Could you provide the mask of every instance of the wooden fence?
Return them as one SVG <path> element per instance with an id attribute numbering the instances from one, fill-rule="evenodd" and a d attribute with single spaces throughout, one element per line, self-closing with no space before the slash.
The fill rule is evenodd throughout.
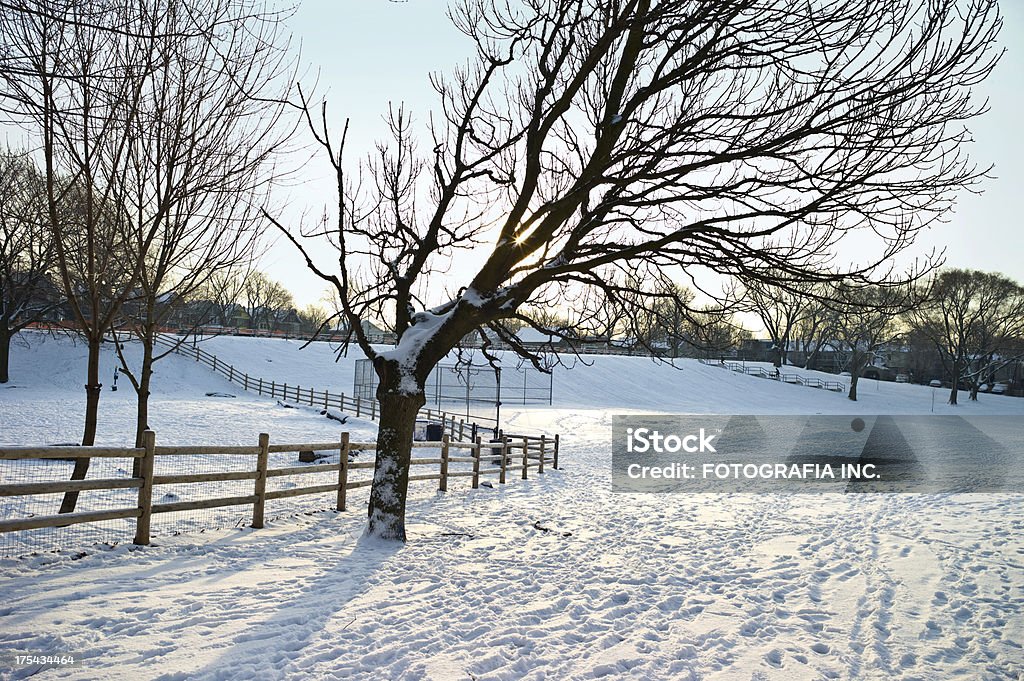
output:
<path id="1" fill-rule="evenodd" d="M 838 381 L 828 381 L 812 377 L 808 377 L 798 374 L 771 371 L 761 366 L 753 365 L 749 366 L 739 363 L 701 359 L 700 362 L 707 365 L 716 366 L 736 372 L 791 384 L 840 392 L 845 391 L 845 385 Z"/>
<path id="2" fill-rule="evenodd" d="M 203 349 L 161 336 L 157 336 L 158 343 L 202 364 L 247 391 L 254 391 L 258 394 L 294 403 L 327 409 L 333 408 L 352 413 L 357 417 L 378 420 L 378 406 L 376 400 L 367 400 L 343 393 L 332 393 L 327 390 L 318 390 L 312 387 L 267 381 L 260 377 L 252 376 Z M 451 439 L 461 442 L 472 441 L 483 427 L 500 436 L 496 420 L 480 418 L 472 422 L 443 410 L 424 408 L 419 415 L 428 421 L 440 423 Z"/>
<path id="3" fill-rule="evenodd" d="M 236 506 L 252 506 L 252 528 L 262 528 L 268 502 L 278 499 L 317 494 L 334 494 L 336 510 L 346 511 L 348 490 L 370 486 L 372 479 L 350 480 L 350 473 L 357 469 L 374 469 L 375 461 L 349 461 L 349 452 L 375 450 L 375 443 L 350 441 L 349 433 L 343 433 L 337 443 L 272 444 L 267 434 L 260 434 L 256 446 L 157 446 L 155 432 L 146 431 L 142 448 L 86 447 L 70 450 L 66 447 L 0 447 L 0 460 L 67 459 L 71 455 L 92 458 L 104 457 L 141 459 L 139 477 L 90 479 L 0 484 L 0 498 L 94 490 L 138 489 L 137 504 L 131 507 L 0 520 L 0 533 L 136 518 L 135 544 L 148 545 L 151 537 L 151 520 L 154 514 Z M 518 474 L 525 481 L 531 469 L 543 474 L 548 467 L 559 468 L 559 438 L 511 436 L 488 442 L 477 436 L 473 442 L 455 442 L 447 434 L 439 441 L 414 443 L 409 482 L 437 481 L 439 490 L 446 491 L 451 478 L 470 477 L 472 488 L 477 489 L 483 476 L 496 476 L 499 484 L 507 483 L 510 474 Z M 179 475 L 154 475 L 154 462 L 158 456 L 234 455 L 252 458 L 252 469 Z M 159 486 L 231 481 L 252 480 L 252 494 L 166 503 L 153 503 L 154 489 Z M 269 453 L 338 451 L 340 462 L 269 468 Z M 267 491 L 267 479 L 285 476 L 301 476 L 325 472 L 338 474 L 335 482 Z M 436 457 L 415 457 L 417 449 L 441 450 Z M 469 470 L 450 470 L 452 463 L 471 464 Z"/>

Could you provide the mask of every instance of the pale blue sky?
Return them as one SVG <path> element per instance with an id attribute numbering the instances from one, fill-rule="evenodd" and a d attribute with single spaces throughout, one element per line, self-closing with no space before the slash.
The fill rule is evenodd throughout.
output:
<path id="1" fill-rule="evenodd" d="M 339 133 L 345 117 L 351 118 L 350 135 L 353 152 L 365 153 L 383 132 L 381 116 L 390 101 L 406 103 L 422 122 L 435 101 L 427 76 L 431 70 L 447 71 L 472 53 L 470 43 L 453 28 L 445 15 L 446 4 L 437 0 L 390 1 L 386 0 L 302 0 L 290 24 L 297 42 L 302 42 L 302 61 L 310 67 L 309 83 L 319 68 L 319 92 L 326 93 L 331 114 Z M 947 248 L 947 265 L 1001 271 L 1024 283 L 1024 269 L 1019 198 L 1024 189 L 1024 136 L 1021 124 L 1024 84 L 1024 2 L 1003 1 L 1004 26 L 1001 41 L 1007 52 L 989 81 L 977 92 L 989 98 L 991 111 L 970 125 L 976 141 L 969 151 L 978 165 L 994 164 L 993 176 L 980 196 L 964 194 L 949 222 L 923 235 L 914 249 L 922 253 L 934 246 Z M 272 248 L 265 261 L 267 271 L 291 287 L 299 304 L 317 301 L 324 287 L 308 273 L 289 245 L 279 243 Z M 314 162 L 301 169 L 302 185 L 291 190 L 291 211 L 306 207 L 312 214 L 319 214 L 325 202 L 333 202 L 332 189 L 323 166 Z"/>

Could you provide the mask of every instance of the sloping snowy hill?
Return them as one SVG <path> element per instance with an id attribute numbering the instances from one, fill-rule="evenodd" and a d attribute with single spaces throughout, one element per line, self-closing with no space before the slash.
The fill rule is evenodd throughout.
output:
<path id="1" fill-rule="evenodd" d="M 1024 414 L 1024 400 L 982 393 L 977 403 L 970 403 L 964 393 L 960 407 L 946 406 L 948 391 L 916 385 L 862 379 L 857 403 L 847 400 L 846 395 L 734 373 L 714 365 L 705 365 L 690 359 L 676 360 L 676 368 L 649 358 L 593 355 L 577 360 L 565 358 L 570 368 L 556 367 L 553 382 L 553 407 L 615 408 L 686 413 L 888 413 L 991 413 Z M 347 393 L 352 391 L 355 361 L 360 355 L 356 349 L 346 357 L 337 358 L 336 345 L 317 341 L 303 348 L 303 341 L 222 336 L 203 341 L 199 346 L 241 370 L 268 380 Z M 848 383 L 848 378 L 788 367 L 786 372 Z M 501 354 L 512 367 L 519 361 L 509 353 Z"/>
<path id="2" fill-rule="evenodd" d="M 946 405 L 947 390 L 862 379 L 859 400 L 853 403 L 843 394 L 739 374 L 694 360 L 678 360 L 675 368 L 643 357 L 588 356 L 555 369 L 552 408 L 691 413 L 756 414 L 788 413 L 795 414 L 1024 414 L 1024 399 L 984 394 L 971 403 L 963 393 L 960 406 Z M 339 429 L 307 410 L 283 410 L 273 400 L 243 391 L 196 362 L 179 355 L 171 355 L 155 364 L 150 423 L 164 442 L 234 444 L 251 443 L 257 432 L 270 431 L 277 441 L 300 441 L 337 433 Z M 12 382 L 0 388 L 0 443 L 73 442 L 80 438 L 86 347 L 70 338 L 26 331 L 12 349 Z M 199 346 L 253 377 L 351 395 L 356 354 L 338 359 L 333 345 L 317 342 L 304 348 L 302 341 L 224 336 L 205 340 Z M 110 390 L 118 362 L 112 345 L 107 345 L 102 356 L 100 376 L 103 384 L 98 444 L 119 444 L 133 439 L 135 394 L 123 375 L 118 381 L 118 392 Z M 503 411 L 508 422 L 522 428 L 551 429 L 544 405 L 526 410 L 510 406 Z M 835 380 L 837 376 L 788 368 L 789 372 Z M 130 343 L 126 351 L 133 362 L 141 353 Z M 228 393 L 235 398 L 222 398 L 205 393 Z"/>
<path id="3" fill-rule="evenodd" d="M 271 432 L 276 442 L 306 442 L 324 438 L 335 439 L 342 430 L 339 424 L 319 416 L 313 409 L 281 409 L 275 401 L 248 393 L 195 362 L 174 354 L 157 362 L 153 378 L 149 425 L 157 432 L 160 444 L 254 444 L 259 432 Z M 39 332 L 22 332 L 12 348 L 10 384 L 0 385 L 0 444 L 50 444 L 80 442 L 85 406 L 84 386 L 87 351 L 85 345 L 68 337 L 55 337 Z M 121 445 L 134 442 L 136 395 L 125 376 L 117 378 L 117 392 L 113 391 L 115 367 L 119 364 L 113 344 L 106 344 L 102 353 L 100 375 L 103 386 L 96 444 Z M 373 424 L 352 420 L 345 429 L 368 436 L 373 434 Z M 141 355 L 138 345 L 128 344 L 125 351 L 131 362 L 138 362 Z"/>

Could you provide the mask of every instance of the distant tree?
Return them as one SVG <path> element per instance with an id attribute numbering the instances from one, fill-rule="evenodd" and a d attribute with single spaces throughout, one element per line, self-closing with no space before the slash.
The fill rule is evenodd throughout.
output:
<path id="1" fill-rule="evenodd" d="M 917 331 L 931 340 L 952 382 L 949 404 L 957 404 L 958 390 L 963 381 L 969 386 L 971 399 L 976 399 L 979 384 L 1002 366 L 1020 358 L 1018 341 L 1024 334 L 1024 289 L 1014 281 L 1001 274 L 961 269 L 948 269 L 939 273 L 931 284 L 928 294 L 929 303 L 918 308 L 911 319 Z"/>
<path id="2" fill-rule="evenodd" d="M 839 315 L 834 306 L 829 303 L 828 299 L 832 294 L 831 287 L 818 287 L 810 289 L 814 295 L 809 297 L 804 306 L 802 314 L 793 329 L 792 334 L 803 354 L 803 365 L 805 369 L 812 369 L 817 367 L 819 357 L 823 349 L 836 341 L 838 331 Z"/>
<path id="3" fill-rule="evenodd" d="M 211 317 L 212 323 L 226 328 L 235 326 L 234 319 L 236 309 L 241 303 L 247 277 L 251 270 L 229 269 L 214 273 L 207 282 L 205 297 L 210 301 Z"/>
<path id="4" fill-rule="evenodd" d="M 292 295 L 281 283 L 269 278 L 266 274 L 260 271 L 253 271 L 245 279 L 242 290 L 242 297 L 249 320 L 250 329 L 258 329 L 273 330 L 277 312 L 292 308 L 294 304 Z"/>
<path id="5" fill-rule="evenodd" d="M 381 144 L 360 172 L 344 165 L 345 134 L 331 135 L 324 107 L 300 97 L 311 132 L 333 164 L 339 193 L 337 221 L 288 235 L 306 255 L 309 268 L 338 289 L 344 313 L 353 326 L 370 310 L 389 309 L 399 343 L 393 350 L 377 350 L 362 333 L 355 338 L 379 376 L 380 423 L 368 513 L 368 534 L 402 540 L 413 431 L 428 374 L 448 352 L 473 330 L 496 329 L 538 298 L 579 287 L 595 287 L 627 306 L 645 298 L 612 286 L 602 274 L 614 265 L 627 281 L 642 282 L 649 269 L 705 270 L 773 285 L 850 278 L 862 284 L 889 275 L 885 263 L 911 243 L 918 229 L 945 214 L 958 190 L 982 177 L 960 152 L 969 134 L 962 124 L 980 111 L 969 92 L 993 67 L 999 20 L 995 0 L 969 3 L 891 0 L 831 3 L 625 0 L 612 2 L 465 0 L 451 10 L 456 24 L 475 44 L 475 57 L 449 77 L 432 78 L 440 103 L 421 148 L 408 111 L 394 107 L 389 118 L 392 143 Z M 474 272 L 452 296 L 425 301 L 425 284 L 464 250 L 473 250 Z M 871 257 L 847 267 L 836 257 L 843 237 L 855 230 L 873 242 Z M 352 276 L 360 270 L 372 272 L 364 286 L 352 287 Z M 325 239 L 337 249 L 327 261 L 322 248 Z"/>
<path id="6" fill-rule="evenodd" d="M 889 288 L 877 286 L 858 288 L 839 286 L 835 290 L 837 316 L 835 329 L 838 349 L 845 357 L 845 365 L 850 374 L 849 400 L 856 401 L 859 379 L 867 366 L 871 364 L 883 347 L 896 341 L 900 334 L 899 315 L 912 307 L 913 299 L 908 288 L 898 287 Z"/>
<path id="7" fill-rule="evenodd" d="M 321 331 L 330 320 L 331 315 L 324 306 L 316 304 L 308 304 L 297 313 L 304 327 L 314 333 Z"/>
<path id="8" fill-rule="evenodd" d="M 9 379 L 10 344 L 13 336 L 29 325 L 41 319 L 60 304 L 60 299 L 54 295 L 51 277 L 54 255 L 54 244 L 47 220 L 45 181 L 38 169 L 27 154 L 6 149 L 0 152 L 0 383 L 7 383 Z"/>
<path id="9" fill-rule="evenodd" d="M 773 361 L 776 367 L 787 364 L 788 353 L 798 328 L 811 304 L 811 299 L 799 285 L 792 282 L 779 284 L 759 279 L 743 282 L 743 291 L 738 295 L 744 310 L 757 316 L 773 344 Z M 785 277 L 781 272 L 774 279 L 785 282 Z"/>
<path id="10" fill-rule="evenodd" d="M 693 303 L 694 295 L 692 291 L 669 280 L 660 282 L 651 294 L 652 299 L 651 303 L 634 311 L 639 313 L 637 318 L 645 327 L 638 336 L 644 346 L 654 354 L 665 354 L 671 358 L 677 358 L 683 355 L 683 350 L 693 339 L 693 331 L 695 324 Z"/>
<path id="11" fill-rule="evenodd" d="M 735 349 L 744 340 L 751 336 L 750 332 L 737 323 L 731 314 L 715 306 L 708 306 L 703 309 L 699 309 L 692 315 L 692 326 L 689 332 L 689 342 L 698 354 L 707 357 Z"/>

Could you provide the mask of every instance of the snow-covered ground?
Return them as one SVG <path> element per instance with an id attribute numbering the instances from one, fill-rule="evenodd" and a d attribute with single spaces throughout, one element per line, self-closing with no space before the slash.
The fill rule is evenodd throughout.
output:
<path id="1" fill-rule="evenodd" d="M 409 506 L 410 543 L 399 547 L 360 540 L 365 496 L 356 496 L 351 511 L 274 519 L 265 530 L 236 529 L 160 538 L 149 548 L 128 547 L 0 560 L 0 652 L 78 653 L 79 667 L 39 672 L 37 678 L 200 679 L 360 678 L 373 679 L 1019 679 L 1024 666 L 1024 509 L 1021 495 L 628 495 L 611 493 L 610 415 L 627 412 L 848 414 L 931 413 L 933 390 L 925 387 L 863 381 L 857 404 L 838 394 L 741 375 L 687 360 L 676 370 L 640 358 L 592 357 L 593 364 L 556 374 L 553 407 L 516 411 L 508 428 L 562 433 L 562 470 L 525 482 L 470 491 L 463 480 L 445 496 L 421 487 Z M 152 423 L 162 443 L 249 443 L 264 430 L 277 441 L 334 438 L 341 427 L 308 410 L 287 409 L 239 391 L 188 360 L 170 358 L 160 365 Z M 15 350 L 14 388 L 0 388 L 0 443 L 74 442 L 80 426 L 82 349 L 51 340 Z M 221 338 L 204 346 L 252 374 L 276 378 L 267 367 L 316 388 L 351 389 L 351 359 L 330 365 L 330 348 L 315 345 L 301 353 L 288 341 Z M 132 393 L 126 386 L 102 395 L 100 441 L 113 444 L 132 439 Z M 934 395 L 935 413 L 1024 415 L 1024 400 L 988 395 L 952 408 L 943 390 Z M 23 679 L 31 670 L 13 671 L 0 660 L 0 674 Z M 235 399 L 205 397 L 218 390 L 238 395 Z"/>

